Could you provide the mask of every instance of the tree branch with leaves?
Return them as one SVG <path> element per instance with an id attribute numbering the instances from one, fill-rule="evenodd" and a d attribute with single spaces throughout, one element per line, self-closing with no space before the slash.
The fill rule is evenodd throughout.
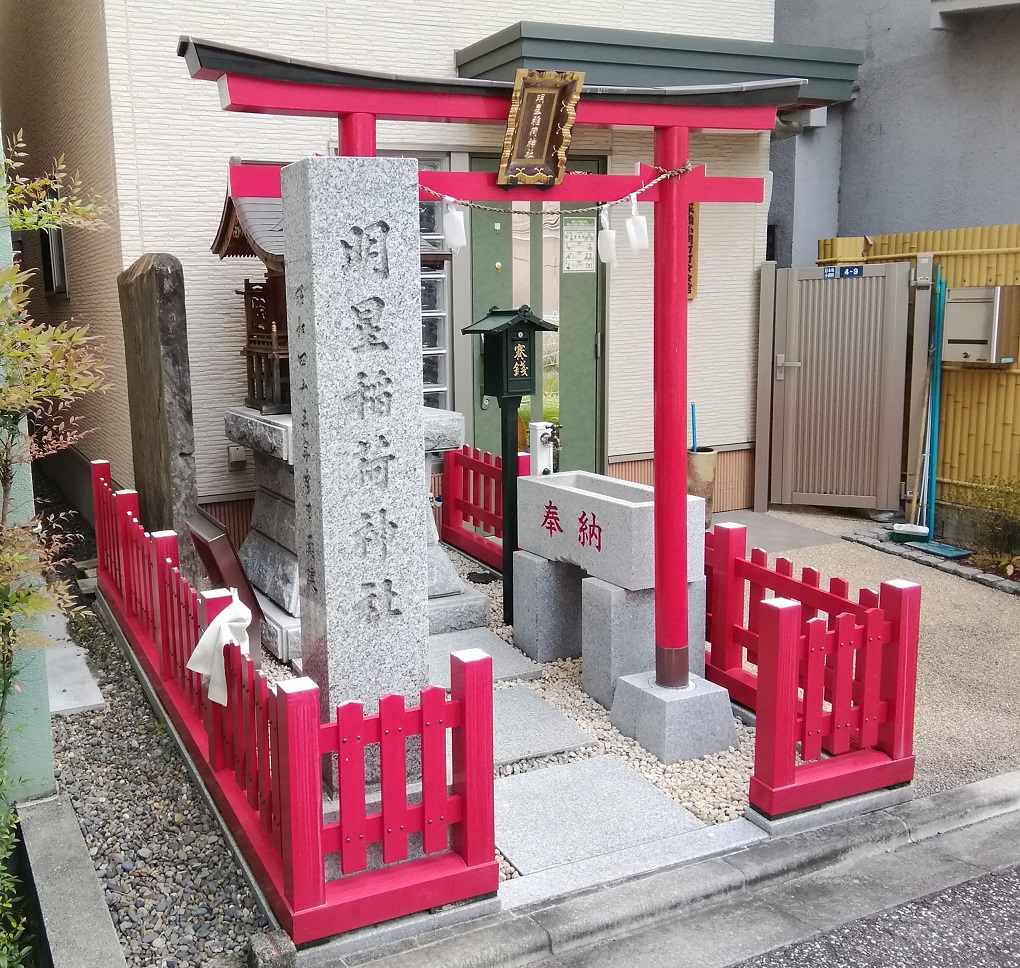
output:
<path id="1" fill-rule="evenodd" d="M 2 157 L 2 172 L 0 178 L 5 191 L 10 229 L 16 231 L 31 231 L 70 228 L 99 229 L 108 209 L 101 197 L 85 187 L 79 173 L 68 171 L 64 156 L 54 159 L 50 170 L 40 175 L 30 176 L 25 173 L 28 155 L 23 138 L 23 131 L 19 131 L 8 139 L 6 149 Z"/>

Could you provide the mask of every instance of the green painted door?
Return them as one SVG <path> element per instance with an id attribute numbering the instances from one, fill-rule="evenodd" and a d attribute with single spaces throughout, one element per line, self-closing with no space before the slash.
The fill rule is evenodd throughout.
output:
<path id="1" fill-rule="evenodd" d="M 601 470 L 602 419 L 600 353 L 603 312 L 603 270 L 595 254 L 596 220 L 593 212 L 574 212 L 584 205 L 550 206 L 540 215 L 543 203 L 532 203 L 531 213 L 511 211 L 510 205 L 498 206 L 499 212 L 471 210 L 472 301 L 473 319 L 479 319 L 493 306 L 505 308 L 527 302 L 535 312 L 560 326 L 558 334 L 540 336 L 543 364 L 535 400 L 524 400 L 521 412 L 524 423 L 542 418 L 562 425 L 559 470 Z M 500 443 L 499 411 L 496 400 L 481 395 L 481 359 L 478 345 L 473 346 L 473 370 L 474 446 L 498 454 Z M 569 171 L 597 173 L 605 170 L 602 159 L 579 159 L 569 162 Z M 471 171 L 495 171 L 499 160 L 491 156 L 471 158 Z"/>
<path id="2" fill-rule="evenodd" d="M 511 210 L 509 205 L 489 206 L 500 210 L 495 212 L 472 209 L 470 239 L 472 282 L 472 322 L 482 319 L 492 307 L 507 308 L 512 305 L 513 287 Z M 481 338 L 472 337 L 473 374 L 472 397 L 474 412 L 474 447 L 499 455 L 501 447 L 500 413 L 497 399 L 482 395 Z M 471 171 L 496 172 L 499 159 L 487 157 L 471 158 Z"/>

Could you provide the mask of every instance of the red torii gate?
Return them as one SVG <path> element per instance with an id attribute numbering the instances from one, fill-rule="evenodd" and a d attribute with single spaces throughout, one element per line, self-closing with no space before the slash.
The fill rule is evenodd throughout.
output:
<path id="1" fill-rule="evenodd" d="M 688 245 L 688 205 L 692 202 L 763 202 L 763 179 L 707 176 L 704 166 L 644 189 L 660 172 L 680 169 L 688 162 L 690 130 L 772 131 L 778 103 L 743 105 L 677 103 L 685 89 L 622 89 L 586 87 L 576 108 L 575 125 L 654 128 L 653 168 L 642 166 L 639 175 L 566 175 L 560 185 L 547 188 L 497 186 L 493 173 L 420 172 L 421 200 L 436 200 L 431 191 L 466 201 L 614 202 L 634 192 L 656 205 L 654 224 L 654 314 L 653 331 L 655 534 L 655 628 L 657 685 L 668 687 L 685 687 L 689 682 L 687 578 L 686 471 Z M 178 48 L 194 78 L 218 81 L 223 110 L 264 114 L 337 118 L 342 156 L 375 156 L 377 120 L 506 124 L 513 85 L 496 82 L 452 80 L 411 81 L 384 74 L 355 73 L 182 37 Z M 280 197 L 280 178 L 277 166 L 231 166 L 230 185 L 233 196 Z M 800 81 L 789 80 L 770 84 L 776 94 Z"/>

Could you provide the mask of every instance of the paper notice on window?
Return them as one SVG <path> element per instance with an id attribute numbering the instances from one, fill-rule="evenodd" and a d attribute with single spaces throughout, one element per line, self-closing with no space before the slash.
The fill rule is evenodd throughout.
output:
<path id="1" fill-rule="evenodd" d="M 594 273 L 597 267 L 597 246 L 596 217 L 563 216 L 562 221 L 562 272 L 571 272 Z"/>

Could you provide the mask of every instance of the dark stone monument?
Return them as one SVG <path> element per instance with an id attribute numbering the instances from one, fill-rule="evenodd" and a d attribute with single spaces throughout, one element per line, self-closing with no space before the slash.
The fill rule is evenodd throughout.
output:
<path id="1" fill-rule="evenodd" d="M 192 581 L 201 576 L 201 567 L 186 530 L 186 520 L 196 514 L 197 496 L 191 387 L 183 273 L 181 262 L 167 253 L 145 254 L 117 277 L 124 337 L 135 485 L 139 498 L 141 521 L 148 531 L 175 530 L 180 537 L 180 560 L 183 573 Z"/>

